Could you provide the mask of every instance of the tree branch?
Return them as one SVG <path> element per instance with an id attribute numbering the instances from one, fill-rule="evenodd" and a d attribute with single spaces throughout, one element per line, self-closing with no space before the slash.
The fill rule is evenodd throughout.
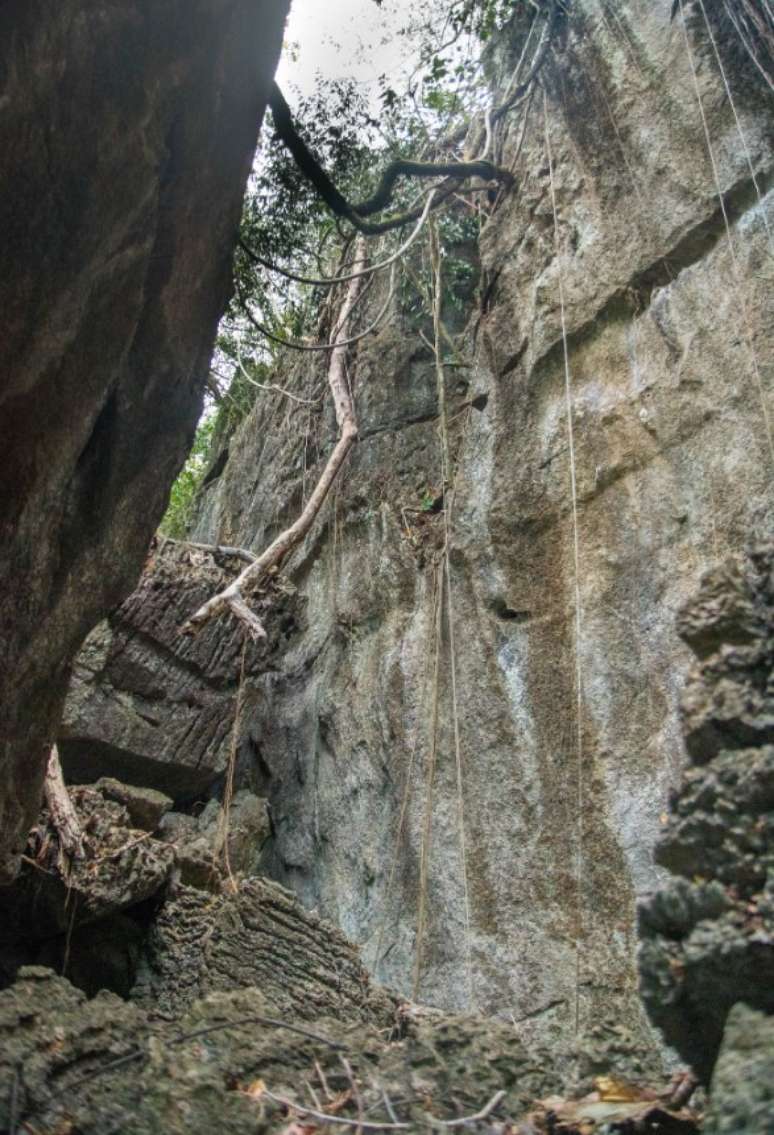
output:
<path id="1" fill-rule="evenodd" d="M 246 627 L 253 638 L 265 638 L 265 632 L 258 619 L 247 605 L 244 597 L 245 589 L 254 589 L 269 572 L 276 569 L 289 553 L 299 545 L 309 531 L 358 435 L 358 428 L 346 374 L 347 337 L 346 330 L 351 313 L 357 302 L 363 279 L 359 275 L 350 282 L 342 308 L 337 333 L 332 344 L 328 375 L 340 437 L 312 494 L 297 520 L 273 541 L 268 548 L 227 587 L 203 604 L 181 628 L 181 633 L 194 634 L 213 617 L 229 610 Z M 364 238 L 358 237 L 354 264 L 358 269 L 364 266 L 366 258 Z"/>
<path id="2" fill-rule="evenodd" d="M 486 181 L 496 180 L 508 186 L 514 181 L 510 172 L 486 160 L 440 163 L 420 162 L 401 159 L 392 162 L 385 170 L 374 194 L 361 203 L 351 204 L 346 200 L 296 129 L 290 109 L 279 86 L 274 82 L 270 90 L 269 103 L 277 133 L 290 152 L 299 169 L 312 184 L 328 206 L 336 215 L 347 220 L 360 232 L 367 235 L 375 235 L 403 225 L 415 219 L 420 214 L 414 210 L 395 215 L 378 222 L 370 222 L 363 219 L 384 210 L 391 202 L 395 185 L 401 177 L 426 178 L 443 177 L 457 181 L 472 177 L 479 177 Z"/>

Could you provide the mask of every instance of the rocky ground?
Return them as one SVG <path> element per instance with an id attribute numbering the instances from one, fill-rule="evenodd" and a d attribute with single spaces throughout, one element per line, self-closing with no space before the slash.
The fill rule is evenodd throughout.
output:
<path id="1" fill-rule="evenodd" d="M 589 1027 L 572 1059 L 527 1042 L 514 1022 L 472 1015 L 452 1015 L 409 1004 L 372 982 L 354 945 L 282 887 L 256 873 L 272 828 L 265 801 L 247 789 L 237 791 L 226 810 L 217 797 L 182 810 L 163 792 L 106 777 L 69 789 L 85 835 L 84 856 L 60 874 L 56 833 L 45 810 L 32 832 L 20 876 L 4 893 L 0 953 L 0 1124 L 15 1134 L 208 1131 L 308 1133 L 341 1127 L 356 1130 L 440 1130 L 457 1126 L 496 1133 L 697 1131 L 700 1117 L 685 1106 L 694 1080 L 678 1074 L 671 1083 L 654 1073 L 653 1054 L 631 1039 L 625 1021 Z M 774 1042 L 770 975 L 774 956 L 770 859 L 774 789 L 772 683 L 774 588 L 774 544 L 731 559 L 706 576 L 697 595 L 680 613 L 679 632 L 697 656 L 682 701 L 689 765 L 665 822 L 657 858 L 678 875 L 641 907 L 641 984 L 646 1006 L 668 1041 L 711 1090 L 704 1131 L 740 1135 L 771 1131 Z"/>
<path id="2" fill-rule="evenodd" d="M 694 1116 L 666 1104 L 671 1085 L 644 1087 L 642 1055 L 621 1035 L 596 1038 L 573 1067 L 560 1067 L 554 1056 L 527 1046 L 513 1023 L 471 1015 L 452 1015 L 407 1004 L 371 981 L 354 946 L 277 884 L 251 874 L 268 830 L 265 802 L 245 790 L 234 795 L 226 825 L 223 807 L 213 799 L 198 815 L 173 812 L 170 797 L 104 777 L 93 785 L 69 789 L 85 834 L 85 854 L 62 876 L 57 869 L 57 838 L 45 810 L 32 833 L 21 875 L 5 896 L 0 948 L 4 992 L 0 993 L 0 1128 L 15 1133 L 72 1133 L 277 1132 L 300 1135 L 337 1127 L 368 1130 L 588 1131 L 604 1120 L 616 1131 L 694 1131 Z M 571 1087 L 583 1102 L 570 1103 L 560 1094 Z"/>

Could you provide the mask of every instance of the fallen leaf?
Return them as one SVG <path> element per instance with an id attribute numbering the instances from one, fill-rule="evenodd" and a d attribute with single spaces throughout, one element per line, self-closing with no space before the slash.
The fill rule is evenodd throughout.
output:
<path id="1" fill-rule="evenodd" d="M 600 1100 L 606 1102 L 625 1102 L 650 1101 L 658 1098 L 656 1093 L 637 1086 L 627 1081 L 608 1076 L 600 1076 L 595 1079 L 594 1083 L 599 1095 Z"/>

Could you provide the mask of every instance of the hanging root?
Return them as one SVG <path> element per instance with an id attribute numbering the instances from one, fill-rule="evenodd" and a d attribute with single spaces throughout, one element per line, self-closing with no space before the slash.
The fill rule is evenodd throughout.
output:
<path id="1" fill-rule="evenodd" d="M 574 1028 L 577 1045 L 581 1027 L 581 1003 L 580 998 L 583 943 L 585 928 L 585 834 L 584 825 L 585 791 L 583 711 L 584 707 L 582 652 L 583 622 L 581 587 L 580 535 L 573 414 L 573 400 L 562 267 L 562 259 L 554 175 L 554 165 L 549 126 L 547 95 L 543 91 L 543 107 L 545 138 L 553 219 L 554 253 L 557 266 L 558 293 L 561 323 L 565 387 L 565 401 L 570 472 L 570 488 L 572 512 L 575 614 L 575 647 L 576 739 L 576 880 L 577 928 L 575 952 Z"/>
<path id="2" fill-rule="evenodd" d="M 254 590 L 272 572 L 276 570 L 287 555 L 299 545 L 309 531 L 358 435 L 354 406 L 346 376 L 347 327 L 362 287 L 362 277 L 359 273 L 350 283 L 342 308 L 332 348 L 328 374 L 340 437 L 315 488 L 302 512 L 295 522 L 275 539 L 270 546 L 227 587 L 203 604 L 181 628 L 181 633 L 194 634 L 213 617 L 230 611 L 254 639 L 266 638 L 265 629 L 246 601 L 245 595 Z M 354 264 L 358 270 L 364 267 L 366 258 L 364 238 L 358 237 Z"/>
<path id="3" fill-rule="evenodd" d="M 696 4 L 673 0 L 671 16 L 673 20 L 679 15 L 682 19 L 686 19 L 696 33 L 698 42 L 702 39 L 701 19 L 705 20 L 710 39 L 722 38 L 731 48 L 736 40 L 738 58 L 750 61 L 770 90 L 774 90 L 774 6 L 770 0 L 705 0 L 699 0 L 700 11 Z"/>

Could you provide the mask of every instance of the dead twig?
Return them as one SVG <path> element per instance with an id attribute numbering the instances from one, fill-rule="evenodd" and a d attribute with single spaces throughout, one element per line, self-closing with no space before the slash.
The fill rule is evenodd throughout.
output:
<path id="1" fill-rule="evenodd" d="M 44 798 L 51 824 L 58 836 L 59 846 L 57 865 L 62 876 L 66 878 L 72 860 L 82 858 L 84 854 L 84 838 L 79 819 L 65 784 L 57 747 L 54 743 L 49 756 L 44 785 Z"/>
<path id="2" fill-rule="evenodd" d="M 349 1062 L 344 1056 L 340 1054 L 339 1059 L 347 1075 L 350 1085 L 352 1093 L 356 1103 L 358 1115 L 358 1122 L 357 1131 L 362 1132 L 364 1116 L 364 1108 L 362 1096 L 358 1088 L 352 1068 Z"/>
<path id="3" fill-rule="evenodd" d="M 117 858 L 138 845 L 152 838 L 153 833 L 149 832 L 145 832 L 140 836 L 124 844 L 113 851 L 107 852 L 89 861 L 89 866 L 101 863 L 105 861 Z M 154 841 L 162 844 L 166 847 L 170 847 L 174 845 L 161 841 Z"/>
<path id="4" fill-rule="evenodd" d="M 346 1045 L 307 1029 L 281 1020 L 260 1015 L 253 1015 L 233 1021 L 229 1021 L 206 1027 L 178 1036 L 169 1042 L 170 1046 L 176 1046 L 198 1038 L 231 1028 L 239 1028 L 248 1024 L 257 1024 L 289 1031 L 306 1038 L 325 1045 L 333 1050 L 346 1051 Z"/>
<path id="5" fill-rule="evenodd" d="M 666 1101 L 666 1105 L 669 1110 L 677 1111 L 686 1106 L 695 1092 L 699 1085 L 699 1079 L 692 1072 L 684 1072 L 677 1077 L 673 1087 Z"/>
<path id="6" fill-rule="evenodd" d="M 248 563 L 253 563 L 257 558 L 255 554 L 246 549 L 222 545 L 210 545 L 185 541 L 173 541 L 166 537 L 167 542 L 177 543 L 181 543 L 188 547 L 214 554 L 240 559 Z"/>
<path id="7" fill-rule="evenodd" d="M 397 1130 L 410 1130 L 412 1125 L 408 1123 L 398 1122 L 367 1121 L 361 1118 L 350 1118 L 332 1115 L 312 1109 L 284 1097 L 277 1095 L 266 1089 L 263 1094 L 276 1103 L 298 1113 L 301 1116 L 307 1116 L 325 1124 L 334 1124 L 357 1129 L 374 1131 Z"/>
<path id="8" fill-rule="evenodd" d="M 447 1121 L 439 1121 L 442 1126 L 449 1128 L 463 1127 L 467 1125 L 485 1120 L 499 1105 L 507 1094 L 504 1090 L 500 1090 L 491 1098 L 487 1104 L 476 1113 L 469 1116 Z"/>
<path id="9" fill-rule="evenodd" d="M 240 1028 L 246 1025 L 259 1024 L 269 1027 L 287 1030 L 336 1050 L 345 1050 L 347 1046 L 305 1028 L 281 1020 L 259 1015 L 252 1015 L 233 1021 L 227 1021 L 179 1035 L 168 1042 L 169 1047 L 177 1046 L 208 1035 L 231 1028 Z M 67 1085 L 59 1094 L 70 1091 L 95 1078 L 124 1065 L 146 1057 L 148 1050 L 139 1048 L 104 1064 Z"/>

